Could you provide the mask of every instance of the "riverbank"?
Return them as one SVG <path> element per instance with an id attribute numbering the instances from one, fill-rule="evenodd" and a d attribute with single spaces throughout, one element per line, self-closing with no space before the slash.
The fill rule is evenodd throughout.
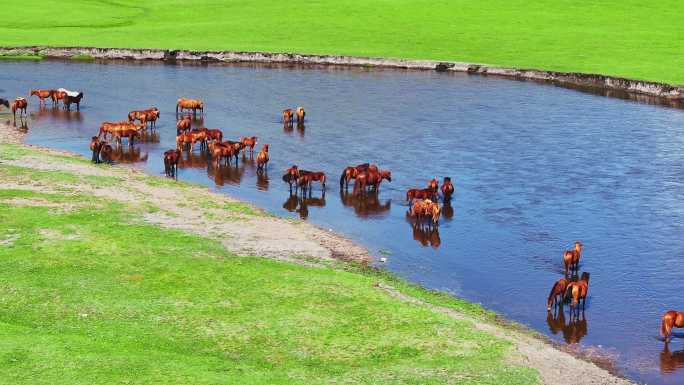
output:
<path id="1" fill-rule="evenodd" d="M 446 72 L 464 73 L 549 83 L 582 91 L 601 93 L 606 96 L 625 98 L 647 103 L 667 105 L 673 107 L 684 108 L 684 86 L 675 86 L 670 84 L 637 80 L 594 74 L 577 73 L 497 67 L 479 64 L 443 61 L 415 60 L 323 55 L 314 55 L 256 52 L 205 51 L 77 47 L 57 47 L 32 46 L 28 47 L 0 47 L 0 58 L 4 57 L 14 60 L 26 60 L 45 58 L 75 60 L 113 60 L 158 61 L 166 63 L 245 63 L 299 65 L 307 66 L 316 65 L 373 68 L 387 68 L 413 70 L 428 70 Z"/>
<path id="2" fill-rule="evenodd" d="M 239 382 L 300 383 L 346 381 L 353 383 L 400 383 L 404 382 L 533 383 L 564 384 L 570 377 L 585 384 L 628 384 L 605 370 L 555 348 L 532 333 L 502 323 L 476 305 L 441 294 L 426 291 L 364 266 L 370 260 L 367 252 L 349 241 L 302 222 L 275 218 L 251 206 L 198 186 L 143 174 L 133 169 L 90 164 L 86 159 L 60 152 L 16 144 L 0 144 L 0 173 L 3 179 L 0 204 L 3 273 L 0 278 L 5 306 L 0 321 L 5 324 L 6 378 L 35 383 L 58 382 L 77 372 L 81 381 L 102 382 L 126 378 L 132 365 L 146 382 L 223 382 L 227 375 Z M 73 368 L 43 377 L 25 375 L 52 365 Z M 0 138 L 11 138 L 14 143 L 21 141 L 21 132 L 2 124 Z"/>

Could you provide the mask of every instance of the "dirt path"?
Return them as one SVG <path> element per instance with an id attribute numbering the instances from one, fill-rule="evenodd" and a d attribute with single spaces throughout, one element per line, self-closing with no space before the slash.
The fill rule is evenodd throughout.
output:
<path id="1" fill-rule="evenodd" d="M 316 266 L 336 260 L 355 261 L 366 264 L 372 261 L 368 251 L 348 240 L 333 233 L 303 222 L 274 217 L 258 209 L 221 194 L 215 193 L 204 187 L 174 182 L 168 179 L 151 177 L 137 170 L 120 167 L 96 166 L 85 162 L 64 160 L 65 153 L 48 149 L 26 146 L 38 151 L 12 159 L 2 159 L 2 164 L 44 171 L 73 173 L 83 179 L 78 182 L 51 182 L 37 178 L 16 180 L 2 183 L 2 188 L 16 188 L 47 192 L 68 189 L 76 193 L 85 193 L 124 203 L 135 208 L 141 213 L 142 220 L 168 228 L 177 229 L 219 240 L 229 250 L 238 255 L 253 255 Z M 378 285 L 379 289 L 400 300 L 422 306 L 458 319 L 472 322 L 478 329 L 512 342 L 518 351 L 510 358 L 514 363 L 538 369 L 544 385 L 576 384 L 613 384 L 626 385 L 631 383 L 590 362 L 580 359 L 569 353 L 556 348 L 546 341 L 511 327 L 486 322 L 447 308 L 429 304 L 384 285 Z M 0 143 L 15 142 L 22 140 L 16 129 L 0 123 Z"/>

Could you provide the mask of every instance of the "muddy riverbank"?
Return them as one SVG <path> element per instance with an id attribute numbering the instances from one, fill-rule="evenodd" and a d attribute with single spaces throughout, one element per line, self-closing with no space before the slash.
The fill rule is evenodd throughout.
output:
<path id="1" fill-rule="evenodd" d="M 684 86 L 615 77 L 605 75 L 499 67 L 482 64 L 445 61 L 361 57 L 326 55 L 310 55 L 290 53 L 172 50 L 80 47 L 60 47 L 29 46 L 25 47 L 0 47 L 0 55 L 36 55 L 48 58 L 68 59 L 74 57 L 87 57 L 103 60 L 152 60 L 170 63 L 180 62 L 273 63 L 296 65 L 322 65 L 389 68 L 417 70 L 428 70 L 444 72 L 456 72 L 550 83 L 587 92 L 601 93 L 606 96 L 625 98 L 648 103 L 661 104 L 680 108 L 684 107 Z"/>

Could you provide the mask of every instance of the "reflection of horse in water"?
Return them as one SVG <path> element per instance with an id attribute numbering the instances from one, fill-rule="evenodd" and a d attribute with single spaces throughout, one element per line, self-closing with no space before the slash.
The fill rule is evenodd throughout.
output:
<path id="1" fill-rule="evenodd" d="M 138 148 L 131 146 L 115 146 L 111 154 L 111 160 L 118 163 L 131 163 L 146 162 L 148 158 L 148 153 L 146 152 L 143 153 L 140 148 Z"/>
<path id="2" fill-rule="evenodd" d="M 413 239 L 419 242 L 424 247 L 430 246 L 436 249 L 441 246 L 441 239 L 439 233 L 439 229 L 436 227 L 429 228 L 418 226 L 414 223 L 412 223 Z"/>
<path id="3" fill-rule="evenodd" d="M 684 350 L 670 351 L 667 343 L 660 354 L 660 370 L 662 374 L 672 373 L 683 367 L 684 367 Z"/>
<path id="4" fill-rule="evenodd" d="M 207 169 L 208 165 L 211 161 L 211 157 L 204 152 L 196 153 L 186 151 L 182 153 L 182 155 L 179 160 L 178 167 L 181 168 L 194 168 Z"/>
<path id="5" fill-rule="evenodd" d="M 283 208 L 291 212 L 298 212 L 301 219 L 306 219 L 309 215 L 309 207 L 323 207 L 326 205 L 325 194 L 324 192 L 320 197 L 301 197 L 295 194 L 290 194 L 288 198 L 283 205 Z"/>
<path id="6" fill-rule="evenodd" d="M 383 216 L 387 214 L 391 207 L 391 200 L 386 200 L 381 202 L 377 194 L 367 194 L 359 196 L 355 196 L 355 195 L 346 191 L 342 190 L 340 194 L 341 201 L 344 206 L 353 208 L 356 215 L 363 218 Z"/>
<path id="7" fill-rule="evenodd" d="M 550 332 L 555 335 L 562 331 L 564 340 L 569 344 L 579 343 L 582 338 L 588 333 L 588 324 L 584 312 L 578 313 L 576 317 L 571 314 L 569 323 L 566 324 L 564 311 L 562 303 L 560 305 L 555 307 L 547 312 L 547 322 Z"/>
<path id="8" fill-rule="evenodd" d="M 449 199 L 448 201 L 445 201 L 442 207 L 442 217 L 447 221 L 451 221 L 453 218 L 454 214 L 454 210 Z"/>
<path id="9" fill-rule="evenodd" d="M 269 185 L 269 182 L 268 175 L 264 173 L 256 173 L 257 178 L 256 183 L 257 189 L 263 191 L 269 190 L 268 189 Z"/>
<path id="10" fill-rule="evenodd" d="M 78 111 L 69 111 L 54 107 L 41 106 L 38 111 L 31 112 L 32 119 L 37 121 L 49 119 L 59 121 L 70 121 L 83 122 L 83 115 Z"/>
<path id="11" fill-rule="evenodd" d="M 219 167 L 215 167 L 212 165 L 207 167 L 207 172 L 209 177 L 214 181 L 217 186 L 223 186 L 226 184 L 235 185 L 239 185 L 241 181 L 244 174 L 244 167 L 231 166 Z"/>

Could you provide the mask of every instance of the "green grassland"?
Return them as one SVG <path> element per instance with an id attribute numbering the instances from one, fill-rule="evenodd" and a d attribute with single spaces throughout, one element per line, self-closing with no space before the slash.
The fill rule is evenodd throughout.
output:
<path id="1" fill-rule="evenodd" d="M 0 296 L 0 384 L 96 384 L 129 383 L 152 384 L 447 384 L 538 384 L 537 372 L 510 364 L 511 343 L 476 330 L 471 323 L 396 299 L 374 286 L 378 283 L 389 284 L 410 295 L 484 320 L 490 317 L 479 307 L 447 296 L 428 292 L 385 274 L 347 264 L 311 267 L 261 258 L 232 255 L 217 241 L 175 230 L 163 229 L 140 220 L 141 209 L 160 210 L 142 199 L 134 206 L 88 194 L 94 188 L 105 188 L 114 179 L 118 187 L 147 180 L 158 181 L 182 196 L 188 185 L 145 175 L 124 176 L 124 171 L 95 177 L 66 172 L 38 171 L 22 164 L 64 164 L 66 156 L 49 156 L 20 146 L 0 145 Z M 226 217 L 253 214 L 236 205 L 224 208 Z M 71 158 L 72 167 L 107 168 Z M 28 156 L 41 162 L 26 162 Z"/>
<path id="2" fill-rule="evenodd" d="M 271 1 L 150 0 L 144 1 L 27 0 L 4 4 L 3 10 L 6 16 L 0 26 L 0 46 L 31 45 L 120 47 L 287 52 L 449 60 L 539 69 L 596 73 L 639 79 L 684 84 L 684 24 L 680 21 L 684 10 L 684 2 L 671 0 L 645 2 L 637 0 L 501 0 L 479 1 L 457 0 L 332 0 L 275 2 Z"/>

